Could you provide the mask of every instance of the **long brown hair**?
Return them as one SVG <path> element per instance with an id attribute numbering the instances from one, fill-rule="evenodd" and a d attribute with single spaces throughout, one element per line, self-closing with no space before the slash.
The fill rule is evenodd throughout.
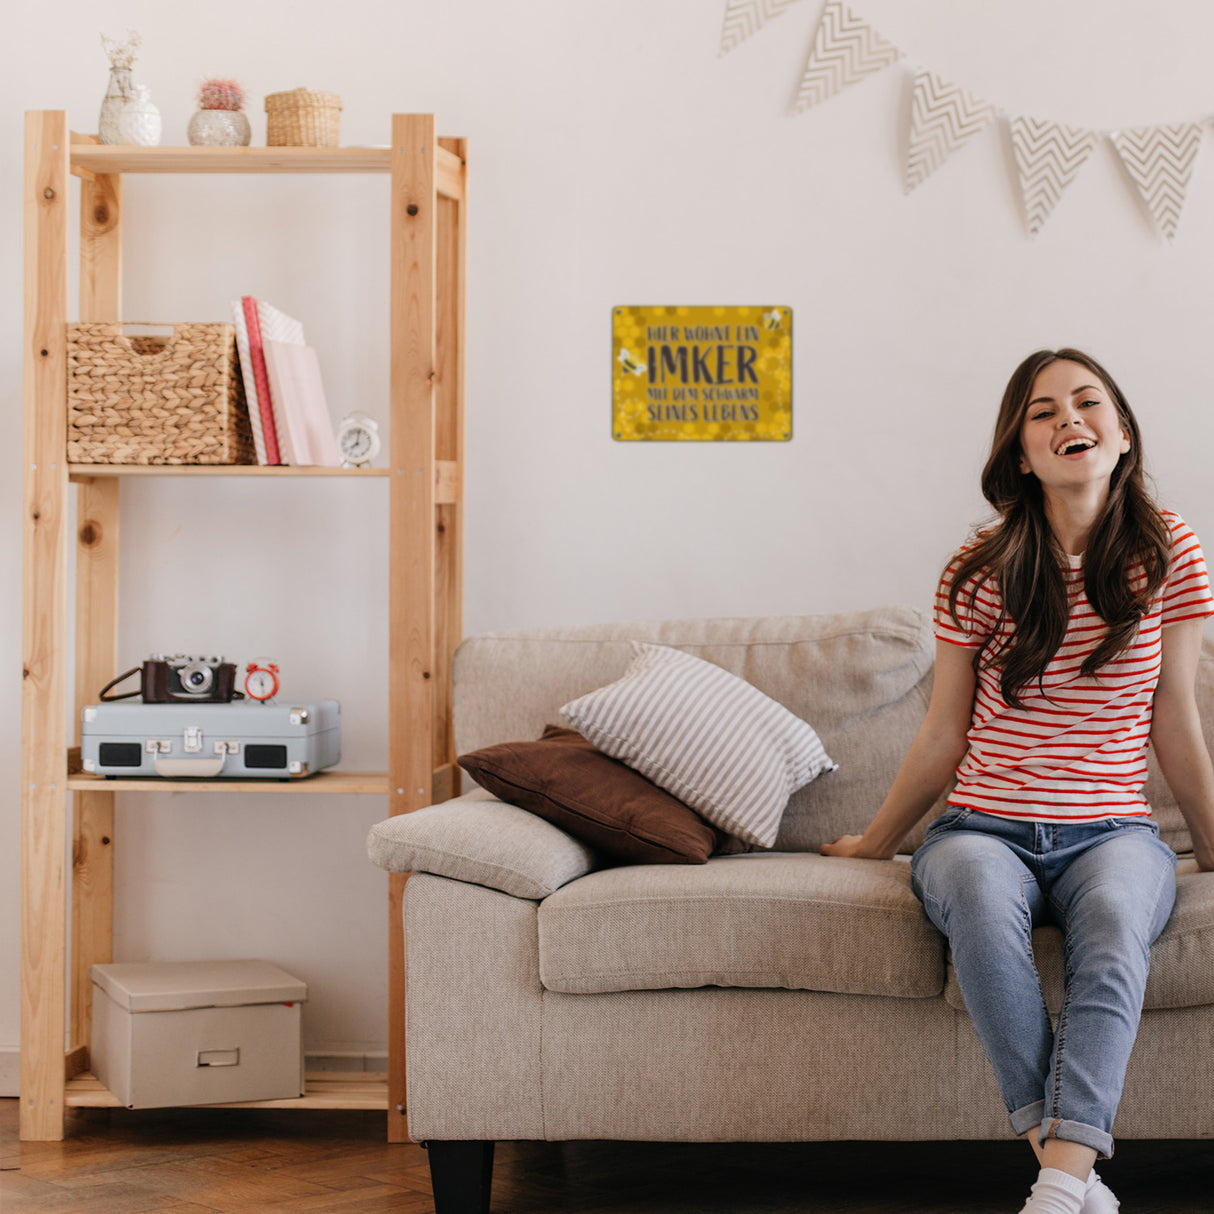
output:
<path id="1" fill-rule="evenodd" d="M 1001 592 L 1001 618 L 1015 624 L 1011 636 L 998 643 L 999 627 L 975 654 L 975 671 L 988 664 L 999 668 L 1002 697 L 1010 706 L 1024 707 L 1019 694 L 1035 679 L 1041 689 L 1045 669 L 1064 640 L 1069 612 L 1063 567 L 1066 558 L 1047 520 L 1042 487 L 1036 476 L 1021 471 L 1020 431 L 1034 383 L 1041 370 L 1060 359 L 1078 363 L 1096 375 L 1111 397 L 1131 446 L 1113 470 L 1107 502 L 1091 533 L 1084 558 L 1084 588 L 1090 604 L 1107 626 L 1106 636 L 1082 664 L 1081 673 L 1090 676 L 1128 647 L 1168 572 L 1169 530 L 1146 488 L 1139 428 L 1123 393 L 1095 359 L 1073 348 L 1037 351 L 1024 360 L 1011 377 L 1003 397 L 990 454 L 980 480 L 984 495 L 1000 516 L 997 524 L 980 533 L 959 559 L 949 592 L 949 611 L 960 628 L 957 603 L 964 587 L 971 607 L 979 588 L 993 578 Z M 1130 586 L 1127 572 L 1134 561 L 1142 561 L 1146 581 L 1135 593 Z"/>

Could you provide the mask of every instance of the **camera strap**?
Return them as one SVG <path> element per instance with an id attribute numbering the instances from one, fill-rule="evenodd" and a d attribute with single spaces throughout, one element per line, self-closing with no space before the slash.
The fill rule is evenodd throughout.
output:
<path id="1" fill-rule="evenodd" d="M 116 677 L 103 687 L 99 694 L 99 700 L 106 702 L 116 701 L 141 695 L 142 688 L 119 694 L 107 694 L 116 686 L 133 676 L 141 673 L 143 667 L 137 666 Z"/>

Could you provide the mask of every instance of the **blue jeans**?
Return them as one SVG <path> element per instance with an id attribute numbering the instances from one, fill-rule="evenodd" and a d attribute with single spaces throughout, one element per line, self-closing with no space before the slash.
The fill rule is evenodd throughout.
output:
<path id="1" fill-rule="evenodd" d="M 953 808 L 932 824 L 912 861 L 913 887 L 931 920 L 949 940 L 955 973 L 969 1014 L 991 1064 L 1016 1134 L 1041 1126 L 1040 1142 L 1052 1136 L 1084 1144 L 1106 1157 L 1113 1155 L 1112 1129 L 1141 1012 L 1151 945 L 1166 925 L 1175 897 L 1175 854 L 1159 838 L 1158 826 L 1148 818 L 1120 818 L 1080 824 L 1049 824 L 1005 819 L 968 809 Z M 1057 923 L 1065 937 L 1065 992 L 1056 1028 L 1052 1028 L 1033 958 L 1030 932 L 1042 923 Z"/>

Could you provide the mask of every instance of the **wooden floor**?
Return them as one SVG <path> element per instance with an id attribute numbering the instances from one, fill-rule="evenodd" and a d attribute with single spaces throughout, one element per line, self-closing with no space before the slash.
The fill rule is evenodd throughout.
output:
<path id="1" fill-rule="evenodd" d="M 419 1146 L 385 1144 L 383 1113 L 267 1110 L 73 1111 L 70 1137 L 62 1143 L 18 1143 L 16 1099 L 0 1099 L 0 1211 L 48 1214 L 203 1214 L 214 1211 L 330 1211 L 351 1214 L 433 1214 L 425 1154 Z M 704 1145 L 583 1143 L 498 1145 L 493 1214 L 984 1214 L 1016 1214 L 1033 1178 L 1028 1149 L 1019 1143 L 919 1144 Z M 1207 1214 L 1214 1209 L 1214 1143 L 1125 1142 L 1102 1170 L 1122 1201 L 1122 1214 Z"/>

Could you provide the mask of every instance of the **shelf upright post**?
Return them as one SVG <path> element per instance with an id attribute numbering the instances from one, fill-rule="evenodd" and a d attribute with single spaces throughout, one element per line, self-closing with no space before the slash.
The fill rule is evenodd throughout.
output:
<path id="1" fill-rule="evenodd" d="M 459 795 L 460 777 L 452 728 L 452 656 L 463 635 L 465 313 L 468 182 L 468 140 L 440 138 L 440 147 L 457 157 L 461 165 L 458 195 L 438 197 L 437 242 L 436 354 L 438 371 L 436 386 L 436 453 L 440 463 L 452 470 L 450 488 L 437 506 L 435 590 L 435 681 L 433 715 L 434 769 L 442 773 L 441 786 L 434 789 L 436 801 Z"/>
<path id="2" fill-rule="evenodd" d="M 99 691 L 117 672 L 119 477 L 87 477 L 77 481 L 75 695 L 74 740 L 79 745 L 80 713 L 84 705 L 95 702 Z M 69 1071 L 84 1069 L 91 1032 L 92 992 L 90 965 L 112 961 L 114 815 L 113 791 L 77 791 L 73 797 L 71 1003 Z M 98 174 L 82 178 L 80 206 L 80 321 L 115 322 L 121 321 L 122 175 Z"/>
<path id="3" fill-rule="evenodd" d="M 26 116 L 24 199 L 25 242 L 23 507 L 22 888 L 20 1130 L 23 1140 L 60 1140 L 64 1132 L 66 965 L 65 852 L 67 807 L 65 726 L 66 686 L 64 642 L 67 598 L 66 325 L 68 317 L 68 220 L 69 130 L 65 111 L 30 111 Z"/>
<path id="4" fill-rule="evenodd" d="M 434 115 L 392 115 L 390 210 L 390 437 L 389 668 L 393 673 L 389 691 L 389 811 L 392 815 L 428 806 L 432 799 L 432 727 L 435 683 L 433 594 L 435 559 L 435 420 L 436 148 Z M 407 1141 L 404 1058 L 403 875 L 389 875 L 389 1045 L 388 1140 Z"/>

